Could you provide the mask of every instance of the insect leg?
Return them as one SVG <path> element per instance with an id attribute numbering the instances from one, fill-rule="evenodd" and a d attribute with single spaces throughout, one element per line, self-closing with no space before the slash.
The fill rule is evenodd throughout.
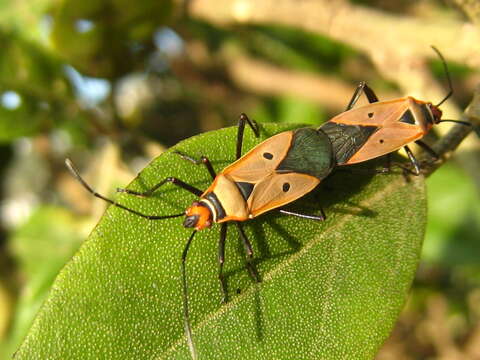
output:
<path id="1" fill-rule="evenodd" d="M 294 216 L 301 218 L 319 221 L 324 221 L 326 218 L 325 214 L 322 208 L 320 208 L 321 214 L 320 216 L 304 214 L 294 212 L 285 210 L 283 209 L 279 209 L 279 211 L 281 214 Z"/>
<path id="2" fill-rule="evenodd" d="M 242 154 L 243 136 L 246 123 L 247 124 L 248 124 L 254 133 L 257 138 L 259 135 L 259 131 L 258 124 L 253 120 L 249 119 L 247 115 L 243 113 L 240 116 L 238 124 L 237 140 L 236 147 L 236 158 L 234 159 L 238 160 L 241 156 Z"/>
<path id="3" fill-rule="evenodd" d="M 86 190 L 96 197 L 101 199 L 117 207 L 125 210 L 129 212 L 147 219 L 152 220 L 158 220 L 179 217 L 184 215 L 184 213 L 169 215 L 161 216 L 151 215 L 147 215 L 139 212 L 133 209 L 131 209 L 125 206 L 98 193 L 90 187 L 86 181 L 81 177 L 76 169 L 70 159 L 66 159 L 65 163 L 68 169 L 72 174 L 82 185 Z"/>
<path id="4" fill-rule="evenodd" d="M 227 232 L 227 229 L 228 223 L 222 223 L 221 226 L 220 234 L 218 251 L 219 273 L 219 278 L 221 286 L 222 293 L 223 295 L 222 302 L 225 303 L 228 301 L 227 295 L 228 297 L 227 289 L 225 281 L 223 274 L 223 266 L 225 258 L 225 244 Z"/>
<path id="5" fill-rule="evenodd" d="M 392 154 L 390 153 L 389 152 L 386 156 L 386 162 L 382 170 L 383 170 L 384 174 L 385 173 L 389 172 L 391 168 L 392 158 Z"/>
<path id="6" fill-rule="evenodd" d="M 216 173 L 208 158 L 202 155 L 200 159 L 196 159 L 189 156 L 180 152 L 181 151 L 174 151 L 173 153 L 177 154 L 178 155 L 183 159 L 188 161 L 196 165 L 200 165 L 201 164 L 205 165 L 208 171 L 212 178 L 213 179 L 217 178 L 216 177 Z"/>
<path id="7" fill-rule="evenodd" d="M 193 359 L 197 359 L 197 355 L 195 346 L 193 340 L 192 332 L 189 314 L 188 299 L 188 289 L 186 275 L 186 260 L 189 248 L 193 238 L 196 232 L 196 229 L 191 235 L 188 240 L 183 251 L 182 255 L 181 268 L 182 276 L 183 302 L 184 320 L 185 334 L 187 339 L 187 343 L 192 357 Z"/>
<path id="8" fill-rule="evenodd" d="M 374 92 L 369 86 L 365 84 L 363 90 L 369 102 L 372 103 L 378 102 L 379 100 L 375 93 Z"/>
<path id="9" fill-rule="evenodd" d="M 404 146 L 404 148 L 410 160 L 414 167 L 414 171 L 410 171 L 412 174 L 417 176 L 420 175 L 420 166 L 413 153 L 409 148 L 408 146 Z"/>
<path id="10" fill-rule="evenodd" d="M 353 108 L 353 107 L 357 102 L 362 94 L 363 93 L 364 93 L 370 103 L 378 102 L 378 98 L 370 87 L 369 88 L 365 81 L 361 81 L 363 82 L 360 82 L 355 91 L 348 105 L 347 106 L 346 111 L 347 111 Z"/>
<path id="11" fill-rule="evenodd" d="M 237 221 L 236 223 L 239 234 L 243 244 L 246 255 L 246 266 L 251 276 L 256 282 L 260 282 L 260 280 L 257 272 L 252 262 L 253 256 L 253 250 L 251 244 L 248 239 L 243 229 L 243 227 L 241 223 Z"/>
<path id="12" fill-rule="evenodd" d="M 438 154 L 428 145 L 422 141 L 420 140 L 415 141 L 416 145 L 417 144 L 425 150 L 434 160 L 438 160 L 439 158 Z"/>
<path id="13" fill-rule="evenodd" d="M 360 97 L 362 93 L 365 86 L 366 86 L 366 82 L 365 81 L 361 81 L 358 85 L 353 95 L 346 108 L 346 112 L 347 111 L 353 108 L 353 107 L 356 103 Z"/>
<path id="14" fill-rule="evenodd" d="M 121 188 L 117 188 L 117 192 L 121 192 L 141 197 L 147 197 L 152 195 L 152 193 L 162 186 L 167 183 L 171 183 L 199 197 L 204 193 L 197 188 L 182 181 L 174 177 L 167 177 L 159 183 L 151 188 L 144 192 L 139 192 L 132 190 Z"/>

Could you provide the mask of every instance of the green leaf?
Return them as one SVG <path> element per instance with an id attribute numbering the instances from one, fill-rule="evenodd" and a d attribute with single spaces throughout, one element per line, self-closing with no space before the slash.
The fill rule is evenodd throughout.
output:
<path id="1" fill-rule="evenodd" d="M 194 339 L 201 359 L 371 359 L 388 335 L 405 301 L 418 261 L 425 228 L 426 214 L 424 184 L 421 178 L 407 180 L 401 175 L 367 175 L 341 171 L 336 173 L 292 209 L 309 213 L 317 213 L 322 205 L 329 219 L 322 223 L 270 213 L 246 222 L 246 231 L 253 244 L 256 265 L 263 281 L 255 285 L 246 272 L 243 251 L 234 226 L 230 226 L 226 247 L 226 269 L 230 303 L 220 304 L 217 258 L 218 227 L 198 233 L 191 246 L 187 263 L 190 308 Z M 97 359 L 190 359 L 183 328 L 180 258 L 184 245 L 192 230 L 183 229 L 181 219 L 149 221 L 111 206 L 82 248 L 61 272 L 15 359 Z M 141 191 L 169 176 L 175 176 L 203 189 L 211 182 L 205 168 L 187 163 L 168 150 L 142 171 L 130 187 Z M 191 137 L 173 148 L 193 156 L 208 155 L 217 171 L 233 161 L 236 132 L 235 127 Z M 195 197 L 169 185 L 147 200 L 122 194 L 117 200 L 146 214 L 172 214 L 182 212 Z M 262 138 L 292 127 L 284 125 L 266 125 L 262 127 Z M 244 149 L 251 148 L 257 141 L 247 129 Z"/>
<path id="2" fill-rule="evenodd" d="M 81 241 L 78 231 L 79 226 L 78 219 L 64 209 L 52 207 L 39 207 L 31 216 L 28 221 L 17 229 L 9 240 L 9 245 L 26 281 L 19 298 L 10 332 L 7 347 L 13 349 L 17 348 L 27 333 L 33 321 L 35 315 L 46 298 L 49 290 L 57 274 L 78 248 Z"/>

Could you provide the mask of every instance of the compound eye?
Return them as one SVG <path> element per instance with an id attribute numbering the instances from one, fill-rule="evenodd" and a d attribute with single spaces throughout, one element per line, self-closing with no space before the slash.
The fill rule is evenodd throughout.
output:
<path id="1" fill-rule="evenodd" d="M 187 228 L 192 228 L 196 226 L 198 222 L 199 218 L 199 215 L 189 215 L 191 216 L 187 216 L 184 221 L 183 226 Z"/>

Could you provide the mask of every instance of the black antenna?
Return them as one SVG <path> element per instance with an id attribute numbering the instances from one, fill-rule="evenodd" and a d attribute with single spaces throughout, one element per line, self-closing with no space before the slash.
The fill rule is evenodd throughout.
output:
<path id="1" fill-rule="evenodd" d="M 453 93 L 453 88 L 451 78 L 448 69 L 447 64 L 443 56 L 440 52 L 436 47 L 432 45 L 431 48 L 436 52 L 440 59 L 443 65 L 447 79 L 449 88 L 449 91 L 445 97 L 437 104 L 434 106 L 438 107 L 442 104 L 449 98 L 450 98 Z"/>
<path id="2" fill-rule="evenodd" d="M 472 126 L 472 124 L 468 122 L 459 120 L 455 120 L 445 119 L 447 120 L 442 120 L 438 121 L 438 123 L 445 122 L 449 122 L 458 123 L 462 125 L 468 126 Z"/>
<path id="3" fill-rule="evenodd" d="M 72 174 L 82 185 L 86 190 L 96 197 L 101 199 L 117 207 L 125 210 L 138 216 L 151 220 L 159 220 L 172 218 L 179 217 L 186 214 L 183 212 L 179 214 L 167 215 L 161 216 L 151 215 L 147 215 L 125 206 L 98 193 L 90 187 L 88 183 L 82 178 L 77 170 L 74 166 L 70 159 L 66 158 L 65 163 L 68 169 Z"/>
<path id="4" fill-rule="evenodd" d="M 193 339 L 192 331 L 189 314 L 188 297 L 188 290 L 186 272 L 186 261 L 189 248 L 193 238 L 197 231 L 198 230 L 194 230 L 188 240 L 185 246 L 184 250 L 182 254 L 182 261 L 181 266 L 182 276 L 183 302 L 184 320 L 185 332 L 187 343 L 192 359 L 195 360 L 197 359 L 197 354 L 195 346 Z"/>

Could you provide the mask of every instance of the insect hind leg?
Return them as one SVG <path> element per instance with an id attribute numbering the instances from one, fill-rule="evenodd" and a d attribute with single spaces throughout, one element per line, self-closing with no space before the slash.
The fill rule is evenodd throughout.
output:
<path id="1" fill-rule="evenodd" d="M 251 244 L 246 235 L 244 231 L 243 226 L 241 223 L 237 221 L 236 223 L 239 235 L 245 250 L 246 258 L 246 266 L 249 273 L 252 278 L 256 283 L 261 282 L 261 280 L 257 271 L 253 263 L 253 250 Z"/>

